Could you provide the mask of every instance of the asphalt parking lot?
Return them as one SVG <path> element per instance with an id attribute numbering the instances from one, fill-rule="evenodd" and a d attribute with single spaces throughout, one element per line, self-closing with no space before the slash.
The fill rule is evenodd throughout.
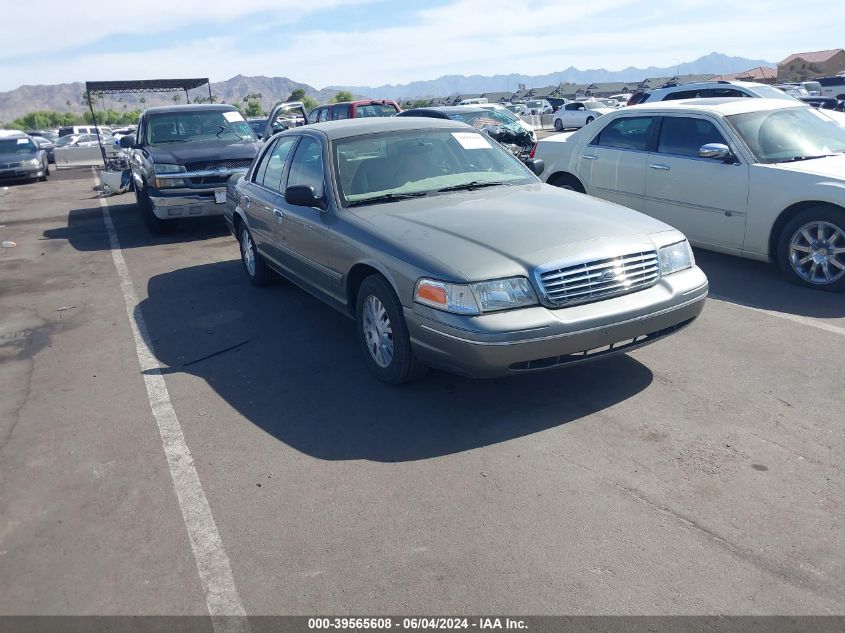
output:
<path id="1" fill-rule="evenodd" d="M 845 298 L 789 286 L 767 265 L 699 251 L 695 255 L 710 279 L 712 296 L 699 320 L 679 334 L 625 356 L 549 373 L 492 381 L 469 380 L 437 372 L 401 389 L 380 384 L 367 372 L 355 342 L 353 323 L 287 282 L 259 290 L 247 285 L 235 241 L 218 220 L 196 222 L 165 238 L 149 236 L 136 213 L 131 193 L 106 200 L 126 267 L 122 285 L 91 172 L 75 169 L 41 183 L 0 188 L 0 239 L 18 243 L 0 253 L 0 614 L 205 614 L 208 608 L 197 544 L 188 537 L 184 501 L 175 491 L 147 380 L 160 372 L 140 369 L 131 317 L 144 322 L 163 381 L 223 548 L 207 555 L 229 563 L 235 595 L 247 614 L 389 613 L 642 614 L 840 614 L 845 600 L 845 423 Z M 127 313 L 125 296 L 138 299 Z"/>

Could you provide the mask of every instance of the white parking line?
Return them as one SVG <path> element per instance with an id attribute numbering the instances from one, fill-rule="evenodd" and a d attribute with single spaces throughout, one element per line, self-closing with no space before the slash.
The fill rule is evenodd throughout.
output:
<path id="1" fill-rule="evenodd" d="M 738 307 L 801 324 L 843 336 L 845 336 L 845 328 L 812 318 L 781 312 L 759 308 L 736 302 L 732 300 L 711 293 L 708 298 L 714 300 L 732 304 Z"/>
<path id="2" fill-rule="evenodd" d="M 101 197 L 99 201 L 110 244 L 112 256 L 119 279 L 152 412 L 157 422 L 178 501 L 187 530 L 209 613 L 216 633 L 248 633 L 250 629 L 234 580 L 229 560 L 220 537 L 181 427 L 170 399 L 168 390 L 157 360 L 111 217 L 107 201 Z M 99 181 L 94 174 L 95 185 Z"/>

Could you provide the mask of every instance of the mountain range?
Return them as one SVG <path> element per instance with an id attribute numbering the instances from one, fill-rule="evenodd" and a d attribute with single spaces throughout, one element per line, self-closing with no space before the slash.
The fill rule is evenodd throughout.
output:
<path id="1" fill-rule="evenodd" d="M 260 94 L 263 107 L 266 111 L 275 103 L 288 97 L 294 89 L 301 88 L 308 95 L 324 104 L 340 90 L 348 90 L 357 98 L 380 98 L 401 99 L 499 91 L 516 91 L 520 83 L 529 88 L 571 83 L 609 82 L 614 81 L 638 81 L 644 78 L 694 74 L 723 74 L 742 71 L 759 66 L 775 66 L 770 62 L 730 56 L 714 52 L 693 61 L 667 67 L 627 68 L 617 71 L 602 69 L 580 70 L 570 66 L 562 71 L 540 75 L 512 74 L 508 75 L 480 76 L 448 75 L 432 80 L 374 87 L 364 86 L 330 86 L 319 90 L 309 85 L 283 77 L 248 76 L 238 75 L 225 81 L 211 83 L 211 90 L 219 102 L 230 103 L 241 102 L 248 95 Z M 31 111 L 44 110 L 82 113 L 85 108 L 82 99 L 85 88 L 82 82 L 53 85 L 24 85 L 14 90 L 0 93 L 0 121 L 10 121 Z M 173 103 L 171 94 L 145 94 L 143 95 L 105 96 L 101 104 L 114 109 L 136 109 Z M 190 99 L 207 96 L 208 90 L 201 88 L 191 92 Z M 184 103 L 185 95 L 181 93 L 179 102 Z"/>

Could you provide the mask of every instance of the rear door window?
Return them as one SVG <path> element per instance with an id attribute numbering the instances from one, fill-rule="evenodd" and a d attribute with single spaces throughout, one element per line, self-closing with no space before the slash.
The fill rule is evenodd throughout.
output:
<path id="1" fill-rule="evenodd" d="M 295 140 L 295 136 L 279 139 L 274 148 L 268 153 L 266 164 L 266 169 L 262 175 L 262 185 L 267 188 L 276 191 L 281 191 L 281 181 L 287 157 Z"/>
<path id="2" fill-rule="evenodd" d="M 362 118 L 365 117 L 381 117 L 392 116 L 398 112 L 397 108 L 392 104 L 367 104 L 365 105 L 358 105 L 356 108 L 356 117 Z"/>
<path id="3" fill-rule="evenodd" d="M 648 151 L 649 143 L 656 117 L 650 116 L 642 117 L 624 117 L 616 119 L 605 127 L 590 144 L 598 146 L 621 149 Z"/>
<path id="4" fill-rule="evenodd" d="M 287 182 L 288 187 L 297 185 L 312 186 L 317 197 L 322 197 L 324 190 L 324 174 L 321 145 L 319 141 L 309 136 L 304 136 L 298 146 L 292 159 Z"/>

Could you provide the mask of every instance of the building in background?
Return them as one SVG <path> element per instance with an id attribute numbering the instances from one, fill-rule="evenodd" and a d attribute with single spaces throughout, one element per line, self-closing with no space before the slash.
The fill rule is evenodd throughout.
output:
<path id="1" fill-rule="evenodd" d="M 840 48 L 828 50 L 792 54 L 778 64 L 777 82 L 792 81 L 800 81 L 822 77 L 834 76 L 845 71 L 845 49 Z"/>

